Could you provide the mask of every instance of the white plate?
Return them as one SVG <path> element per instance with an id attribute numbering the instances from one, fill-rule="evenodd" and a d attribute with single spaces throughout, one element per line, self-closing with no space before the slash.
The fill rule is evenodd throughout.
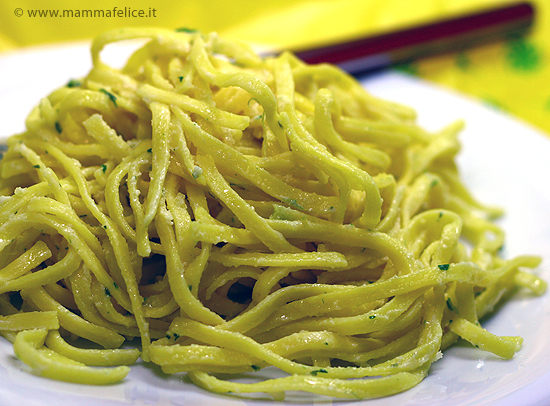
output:
<path id="1" fill-rule="evenodd" d="M 545 259 L 538 272 L 550 281 L 550 218 L 547 213 L 550 206 L 550 138 L 527 125 L 464 97 L 403 74 L 390 72 L 368 78 L 363 83 L 374 94 L 410 105 L 417 109 L 421 124 L 430 129 L 437 129 L 457 119 L 465 119 L 468 125 L 461 135 L 463 150 L 459 157 L 459 165 L 466 183 L 483 202 L 505 206 L 507 214 L 501 223 L 507 232 L 506 256 L 527 253 L 540 255 Z M 539 298 L 520 293 L 484 324 L 491 332 L 501 335 L 521 335 L 525 340 L 523 348 L 511 361 L 503 361 L 490 354 L 463 345 L 454 347 L 445 352 L 443 359 L 433 365 L 429 376 L 421 384 L 407 392 L 389 398 L 345 403 L 360 406 L 467 405 L 529 406 L 550 404 L 550 305 L 547 294 Z M 266 406 L 274 403 L 267 400 L 254 400 L 210 394 L 194 386 L 180 376 L 165 376 L 156 369 L 141 365 L 134 366 L 126 380 L 119 384 L 105 387 L 85 386 L 48 380 L 29 374 L 21 363 L 14 357 L 12 347 L 7 341 L 0 339 L 0 405 L 106 405 L 179 405 L 192 406 L 217 404 L 230 406 L 243 405 Z M 0 56 L 0 135 L 4 136 L 23 130 L 25 117 L 34 105 L 51 90 L 85 74 L 89 68 L 88 46 L 76 44 L 67 46 L 34 49 Z M 298 403 L 305 405 L 334 404 L 330 399 L 305 394 Z"/>

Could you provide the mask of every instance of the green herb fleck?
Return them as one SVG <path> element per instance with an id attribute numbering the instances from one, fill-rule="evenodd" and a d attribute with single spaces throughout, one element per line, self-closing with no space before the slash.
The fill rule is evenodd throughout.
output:
<path id="1" fill-rule="evenodd" d="M 454 306 L 450 298 L 447 298 L 446 302 L 447 306 L 451 311 L 455 311 L 457 310 Z"/>
<path id="2" fill-rule="evenodd" d="M 376 317 L 376 315 L 371 315 L 370 314 L 369 319 L 375 319 Z"/>
<path id="3" fill-rule="evenodd" d="M 180 336 L 180 335 L 176 333 L 172 333 L 172 335 L 169 334 L 171 333 L 167 333 L 166 337 L 169 339 L 177 340 Z"/>
<path id="4" fill-rule="evenodd" d="M 103 88 L 102 87 L 99 91 L 107 95 L 111 101 L 112 101 L 116 108 L 117 107 L 118 107 L 116 102 L 117 98 L 117 97 L 108 91 Z"/>
<path id="5" fill-rule="evenodd" d="M 80 87 L 82 84 L 83 83 L 79 80 L 72 79 L 67 83 L 66 87 L 72 88 L 75 87 Z"/>
<path id="6" fill-rule="evenodd" d="M 443 271 L 445 271 L 449 269 L 450 264 L 441 264 L 437 266 L 439 267 L 438 268 Z"/>
<path id="7" fill-rule="evenodd" d="M 62 133 L 62 129 L 61 125 L 57 120 L 55 123 L 55 127 L 58 133 L 60 134 Z"/>
<path id="8" fill-rule="evenodd" d="M 113 282 L 113 287 L 116 289 L 120 288 L 119 287 L 117 283 L 115 282 Z"/>
<path id="9" fill-rule="evenodd" d="M 314 370 L 310 372 L 310 374 L 315 376 L 320 373 L 328 373 L 328 371 L 324 369 L 317 369 L 319 370 Z"/>
<path id="10" fill-rule="evenodd" d="M 105 293 L 105 294 L 107 297 L 111 297 L 111 294 L 109 290 L 105 287 L 104 289 Z"/>
<path id="11" fill-rule="evenodd" d="M 152 148 L 150 148 L 146 151 L 149 153 L 153 152 L 152 151 Z"/>
<path id="12" fill-rule="evenodd" d="M 290 198 L 286 198 L 282 200 L 291 206 L 296 208 L 300 210 L 304 210 L 304 207 L 298 203 L 296 199 Z"/>
<path id="13" fill-rule="evenodd" d="M 40 165 L 33 165 L 33 167 L 39 169 L 40 167 Z"/>
<path id="14" fill-rule="evenodd" d="M 251 368 L 256 371 L 260 370 L 261 368 L 259 366 L 255 365 L 251 365 Z"/>
<path id="15" fill-rule="evenodd" d="M 107 165 L 103 164 L 102 163 L 101 168 L 103 173 L 106 173 Z"/>

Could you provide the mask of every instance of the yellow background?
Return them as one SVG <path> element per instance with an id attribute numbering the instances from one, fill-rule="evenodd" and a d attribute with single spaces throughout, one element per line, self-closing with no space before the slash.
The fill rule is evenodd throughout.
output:
<path id="1" fill-rule="evenodd" d="M 389 30 L 509 2 L 501 0 L 234 0 L 196 0 L 158 1 L 147 0 L 117 1 L 96 0 L 92 2 L 61 0 L 51 1 L 21 0 L 3 0 L 0 6 L 0 55 L 25 47 L 54 42 L 64 42 L 91 38 L 108 29 L 123 26 L 162 26 L 170 28 L 188 27 L 206 32 L 214 31 L 231 38 L 280 47 L 296 47 Z M 507 41 L 450 55 L 421 60 L 407 66 L 408 71 L 419 76 L 467 93 L 525 120 L 550 134 L 550 0 L 534 0 L 537 12 L 532 32 L 526 38 Z M 111 10 L 116 6 L 119 11 L 125 8 L 149 10 L 155 9 L 155 17 L 119 17 L 77 18 L 29 17 L 28 10 L 98 9 Z M 18 8 L 24 13 L 20 16 L 15 15 Z"/>

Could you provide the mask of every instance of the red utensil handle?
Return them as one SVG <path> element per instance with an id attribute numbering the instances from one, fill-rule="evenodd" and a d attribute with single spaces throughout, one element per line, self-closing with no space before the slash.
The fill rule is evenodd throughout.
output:
<path id="1" fill-rule="evenodd" d="M 524 34 L 528 31 L 533 22 L 535 11 L 533 6 L 527 2 L 520 2 L 498 8 L 467 15 L 392 32 L 310 49 L 298 50 L 293 53 L 306 62 L 314 64 L 326 62 L 338 65 L 352 74 L 358 74 L 425 57 L 448 52 L 455 51 Z"/>

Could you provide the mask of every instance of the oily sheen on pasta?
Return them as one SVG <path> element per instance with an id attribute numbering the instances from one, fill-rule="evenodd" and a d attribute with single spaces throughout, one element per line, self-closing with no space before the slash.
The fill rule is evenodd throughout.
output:
<path id="1" fill-rule="evenodd" d="M 354 79 L 331 65 L 306 65 L 290 53 L 261 58 L 248 47 L 210 34 L 159 29 L 120 29 L 100 35 L 92 44 L 93 67 L 86 77 L 69 82 L 40 101 L 27 120 L 25 133 L 12 136 L 0 165 L 0 332 L 13 343 L 16 355 L 40 376 L 95 385 L 122 381 L 137 358 L 160 365 L 165 373 L 185 373 L 196 385 L 218 393 L 265 392 L 280 400 L 286 391 L 304 391 L 341 398 L 383 397 L 418 385 L 441 354 L 460 337 L 503 358 L 511 358 L 521 345 L 521 337 L 497 337 L 481 327 L 478 321 L 518 287 L 542 294 L 546 283 L 525 269 L 538 266 L 539 257 L 523 256 L 506 260 L 498 256 L 505 235 L 493 221 L 501 212 L 477 203 L 461 182 L 454 160 L 460 122 L 433 134 L 417 126 L 412 109 L 373 97 Z M 100 52 L 109 43 L 136 38 L 148 39 L 119 70 L 102 62 Z M 263 368 L 280 370 L 269 379 Z"/>

